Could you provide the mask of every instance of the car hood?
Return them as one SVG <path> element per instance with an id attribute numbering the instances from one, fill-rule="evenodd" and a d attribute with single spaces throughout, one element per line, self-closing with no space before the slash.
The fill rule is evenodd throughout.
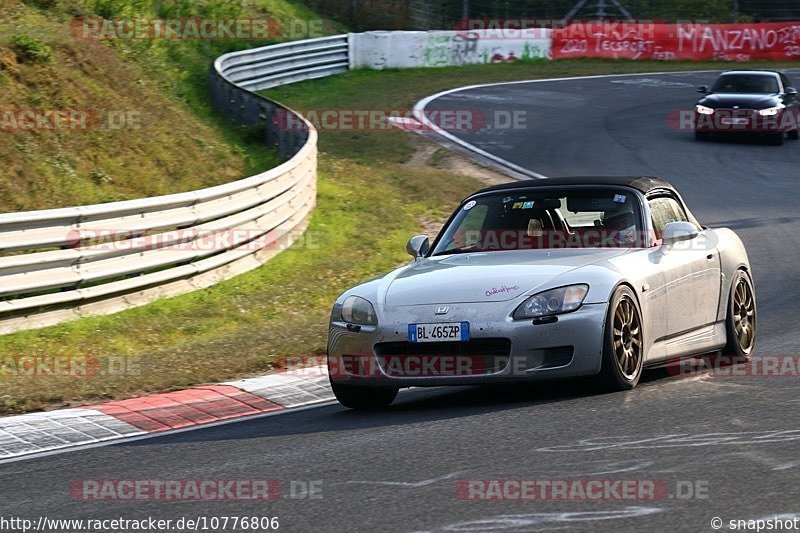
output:
<path id="1" fill-rule="evenodd" d="M 719 108 L 728 109 L 736 106 L 746 109 L 762 109 L 777 106 L 782 102 L 777 94 L 739 94 L 717 93 L 708 95 L 699 101 L 699 104 L 714 108 Z"/>
<path id="2" fill-rule="evenodd" d="M 396 273 L 386 289 L 385 302 L 387 306 L 401 306 L 435 304 L 491 302 L 508 301 L 547 284 L 561 275 L 578 268 L 606 260 L 628 252 L 624 249 L 593 249 L 572 250 L 535 250 L 483 252 L 445 256 L 424 259 Z"/>

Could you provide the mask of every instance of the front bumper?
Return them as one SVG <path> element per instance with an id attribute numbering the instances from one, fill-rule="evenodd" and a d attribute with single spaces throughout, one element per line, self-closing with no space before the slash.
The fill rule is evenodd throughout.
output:
<path id="1" fill-rule="evenodd" d="M 710 115 L 701 114 L 695 111 L 694 126 L 695 131 L 711 133 L 772 133 L 795 130 L 798 126 L 796 116 L 785 110 L 780 111 L 774 116 L 761 116 L 757 110 L 743 109 L 715 109 L 714 114 Z"/>
<path id="2" fill-rule="evenodd" d="M 604 339 L 604 329 L 608 304 L 586 304 L 575 312 L 559 315 L 557 322 L 536 324 L 531 320 L 515 321 L 508 317 L 505 308 L 501 314 L 488 312 L 500 310 L 485 304 L 452 304 L 448 316 L 432 318 L 437 306 L 398 307 L 381 313 L 378 326 L 363 326 L 358 332 L 348 328 L 346 323 L 334 320 L 330 324 L 328 350 L 329 375 L 334 382 L 354 385 L 406 387 L 503 383 L 594 375 L 600 371 Z M 408 343 L 408 324 L 432 322 L 470 322 L 471 341 L 467 343 Z M 492 320 L 486 317 L 490 315 L 502 317 Z"/>

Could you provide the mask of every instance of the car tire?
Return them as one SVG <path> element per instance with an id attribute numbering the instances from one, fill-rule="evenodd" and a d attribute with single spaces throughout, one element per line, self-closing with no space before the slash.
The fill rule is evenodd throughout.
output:
<path id="1" fill-rule="evenodd" d="M 787 138 L 790 140 L 796 140 L 800 139 L 800 131 L 796 130 L 792 130 L 794 131 L 789 131 L 787 134 Z"/>
<path id="2" fill-rule="evenodd" d="M 366 410 L 374 410 L 386 408 L 392 403 L 398 393 L 399 389 L 390 387 L 368 387 L 349 385 L 338 383 L 331 381 L 331 386 L 334 394 L 339 403 L 346 407 L 353 409 Z"/>
<path id="3" fill-rule="evenodd" d="M 608 391 L 617 391 L 630 390 L 637 385 L 642 374 L 644 358 L 644 332 L 641 312 L 634 292 L 628 286 L 620 286 L 615 292 L 610 302 L 607 314 L 604 335 L 604 344 L 599 383 L 602 389 Z"/>
<path id="4" fill-rule="evenodd" d="M 784 132 L 780 132 L 778 133 L 774 133 L 769 136 L 769 143 L 774 146 L 781 146 L 784 144 L 785 136 Z"/>
<path id="5" fill-rule="evenodd" d="M 757 331 L 757 312 L 754 287 L 750 274 L 743 270 L 738 270 L 732 279 L 730 293 L 727 304 L 726 327 L 727 342 L 722 355 L 734 357 L 746 361 L 754 351 Z"/>

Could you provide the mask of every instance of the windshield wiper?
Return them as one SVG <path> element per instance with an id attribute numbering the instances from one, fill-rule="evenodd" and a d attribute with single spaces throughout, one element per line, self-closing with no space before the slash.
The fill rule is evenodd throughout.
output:
<path id="1" fill-rule="evenodd" d="M 477 252 L 483 252 L 489 250 L 483 250 L 477 249 L 473 247 L 467 248 L 456 248 L 436 253 L 431 255 L 431 257 L 439 256 L 444 255 L 450 255 L 463 254 Z"/>

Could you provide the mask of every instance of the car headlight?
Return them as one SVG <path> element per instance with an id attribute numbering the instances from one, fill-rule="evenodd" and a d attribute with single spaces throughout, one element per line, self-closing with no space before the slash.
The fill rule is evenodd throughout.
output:
<path id="1" fill-rule="evenodd" d="M 696 111 L 700 114 L 706 115 L 710 115 L 714 114 L 715 110 L 706 106 L 701 105 L 697 105 L 696 107 Z"/>
<path id="2" fill-rule="evenodd" d="M 377 325 L 377 318 L 372 304 L 366 299 L 356 296 L 349 296 L 344 302 L 342 306 L 341 317 L 345 322 L 362 325 Z"/>
<path id="3" fill-rule="evenodd" d="M 577 284 L 544 291 L 536 294 L 527 299 L 514 311 L 513 318 L 518 320 L 553 315 L 568 313 L 577 310 L 582 304 L 589 290 L 589 286 L 585 284 Z"/>
<path id="4" fill-rule="evenodd" d="M 778 114 L 781 109 L 780 107 L 773 107 L 771 108 L 763 109 L 758 111 L 759 115 L 764 116 L 774 116 Z"/>

